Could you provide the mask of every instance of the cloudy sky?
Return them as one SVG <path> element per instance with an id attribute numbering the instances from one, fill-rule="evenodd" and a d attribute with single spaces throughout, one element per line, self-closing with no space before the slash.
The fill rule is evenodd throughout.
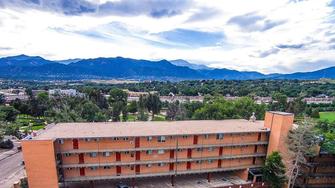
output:
<path id="1" fill-rule="evenodd" d="M 315 70 L 335 65 L 335 0 L 166 0 L 0 0 L 0 56 L 7 56 L 20 54 L 37 55 L 54 60 L 77 58 L 112 57 L 119 56 L 152 60 L 169 59 L 184 59 L 197 64 L 205 64 L 212 67 L 259 71 L 265 73 L 284 73 Z"/>

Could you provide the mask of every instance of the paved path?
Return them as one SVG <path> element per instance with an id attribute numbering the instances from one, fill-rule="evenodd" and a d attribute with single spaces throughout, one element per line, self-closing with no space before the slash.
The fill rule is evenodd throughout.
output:
<path id="1" fill-rule="evenodd" d="M 20 178 L 24 177 L 25 170 L 24 169 L 24 165 L 22 165 L 22 159 L 23 161 L 22 152 L 19 152 L 15 149 L 14 149 L 6 152 L 2 152 L 0 155 L 0 188 L 9 188 L 16 182 L 20 180 Z"/>

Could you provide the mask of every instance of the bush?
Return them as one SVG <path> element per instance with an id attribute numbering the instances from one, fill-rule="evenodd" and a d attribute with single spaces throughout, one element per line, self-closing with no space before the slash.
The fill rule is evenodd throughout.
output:
<path id="1" fill-rule="evenodd" d="M 0 148 L 5 149 L 12 149 L 14 146 L 13 142 L 11 140 L 7 139 L 8 140 L 2 141 L 0 143 Z"/>
<path id="2" fill-rule="evenodd" d="M 318 109 L 314 109 L 312 112 L 311 117 L 314 118 L 320 118 L 319 111 Z"/>
<path id="3" fill-rule="evenodd" d="M 20 188 L 29 188 L 28 183 L 28 182 L 27 178 L 24 178 L 20 180 Z"/>

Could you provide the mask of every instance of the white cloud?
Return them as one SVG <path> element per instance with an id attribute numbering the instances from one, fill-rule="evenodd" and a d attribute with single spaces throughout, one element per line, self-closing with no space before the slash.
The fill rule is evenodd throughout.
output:
<path id="1" fill-rule="evenodd" d="M 231 68 L 239 70 L 254 70 L 268 73 L 281 72 L 307 71 L 335 65 L 334 43 L 329 42 L 335 37 L 330 34 L 334 31 L 334 7 L 328 7 L 330 0 L 308 0 L 296 2 L 291 2 L 287 0 L 255 0 L 251 1 L 239 0 L 220 0 L 214 1 L 198 0 L 177 14 L 157 18 L 145 12 L 130 16 L 117 14 L 100 16 L 90 14 L 68 15 L 56 12 L 30 8 L 13 6 L 0 8 L 0 56 L 17 55 L 17 54 L 40 55 L 46 58 L 56 59 L 125 56 L 124 57 L 148 59 L 184 59 L 196 63 L 202 63 L 214 67 Z M 219 39 L 214 37 L 209 40 L 200 36 L 218 36 L 217 33 L 221 33 L 223 38 Z M 160 33 L 170 32 L 169 38 L 161 37 Z M 190 44 L 190 37 L 194 37 L 194 45 Z M 303 62 L 308 62 L 310 66 L 302 66 Z M 214 43 L 208 47 L 208 41 Z M 184 32 L 172 32 L 181 30 Z M 178 36 L 181 34 L 190 36 Z M 207 44 L 202 46 L 198 44 Z M 243 16 L 247 16 L 245 20 Z"/>

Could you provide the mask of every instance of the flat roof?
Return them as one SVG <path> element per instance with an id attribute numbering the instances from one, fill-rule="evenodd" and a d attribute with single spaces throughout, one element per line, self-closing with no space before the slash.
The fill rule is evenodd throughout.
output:
<path id="1" fill-rule="evenodd" d="M 273 114 L 275 114 L 287 116 L 292 116 L 295 114 L 291 113 L 278 111 L 267 111 Z"/>
<path id="2" fill-rule="evenodd" d="M 41 140 L 61 138 L 80 138 L 113 137 L 125 137 L 148 136 L 158 136 L 162 135 L 166 136 L 173 135 L 206 134 L 227 133 L 259 132 L 268 131 L 264 127 L 264 121 L 258 121 L 252 122 L 247 120 L 237 119 L 232 120 L 210 120 L 188 121 L 158 121 L 136 122 L 110 122 L 88 123 L 61 123 L 48 125 L 45 130 L 40 131 L 33 139 Z"/>

